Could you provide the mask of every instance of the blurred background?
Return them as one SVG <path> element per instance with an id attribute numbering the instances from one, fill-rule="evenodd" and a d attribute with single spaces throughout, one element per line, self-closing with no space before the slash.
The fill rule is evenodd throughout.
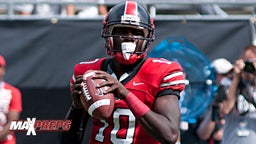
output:
<path id="1" fill-rule="evenodd" d="M 28 117 L 35 117 L 39 120 L 49 120 L 64 119 L 66 113 L 71 103 L 71 99 L 69 91 L 69 81 L 72 75 L 74 65 L 79 62 L 105 56 L 104 43 L 101 37 L 102 23 L 104 16 L 109 9 L 121 0 L 50 0 L 0 0 L 0 54 L 6 58 L 7 68 L 6 81 L 20 89 L 22 93 L 23 109 L 20 119 L 24 120 Z M 237 59 L 241 52 L 243 47 L 253 41 L 255 33 L 254 28 L 256 0 L 176 0 L 143 0 L 142 2 L 155 20 L 155 31 L 156 37 L 150 48 L 149 53 L 151 53 L 155 48 L 165 44 L 163 51 L 171 53 L 174 51 L 168 51 L 169 43 L 168 39 L 175 37 L 174 41 L 178 41 L 185 48 L 192 46 L 197 54 L 191 56 L 191 51 L 187 50 L 182 56 L 194 57 L 186 61 L 204 58 L 205 62 L 205 66 L 209 66 L 209 61 L 223 56 L 232 62 Z M 17 144 L 58 144 L 58 133 L 54 132 L 37 132 L 37 136 L 26 136 L 26 132 L 16 132 Z M 190 106 L 202 104 L 206 98 L 209 101 L 198 111 L 194 109 L 188 114 L 189 111 L 183 111 L 183 120 L 191 122 L 200 115 L 211 101 L 212 96 L 211 92 L 207 96 L 201 93 L 191 92 L 200 99 L 196 99 L 193 94 L 190 99 Z M 196 70 L 197 66 L 192 62 L 191 69 Z M 213 84 L 215 79 L 211 77 Z"/>

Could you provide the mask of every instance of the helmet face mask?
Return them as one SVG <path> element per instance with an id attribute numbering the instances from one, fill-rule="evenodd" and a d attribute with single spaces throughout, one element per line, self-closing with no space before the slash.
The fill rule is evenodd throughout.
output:
<path id="1" fill-rule="evenodd" d="M 102 36 L 105 40 L 105 47 L 108 55 L 113 56 L 119 63 L 127 65 L 135 63 L 137 60 L 142 59 L 146 56 L 146 54 L 149 44 L 153 41 L 153 37 L 154 27 L 151 19 L 148 13 L 145 8 L 141 5 L 135 2 L 131 1 L 127 1 L 119 4 L 115 6 L 111 9 L 103 22 L 103 27 Z"/>

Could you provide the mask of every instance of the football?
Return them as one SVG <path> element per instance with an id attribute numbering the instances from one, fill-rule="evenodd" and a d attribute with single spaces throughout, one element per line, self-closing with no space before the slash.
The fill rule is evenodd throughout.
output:
<path id="1" fill-rule="evenodd" d="M 82 104 L 85 110 L 93 117 L 97 119 L 107 119 L 111 114 L 113 110 L 114 106 L 114 95 L 113 93 L 109 93 L 105 94 L 103 92 L 108 88 L 107 86 L 99 88 L 97 88 L 97 85 L 105 81 L 104 79 L 97 79 L 93 78 L 94 72 L 93 70 L 89 70 L 84 73 L 83 78 L 84 79 L 82 83 L 82 93 L 80 97 L 81 101 Z"/>

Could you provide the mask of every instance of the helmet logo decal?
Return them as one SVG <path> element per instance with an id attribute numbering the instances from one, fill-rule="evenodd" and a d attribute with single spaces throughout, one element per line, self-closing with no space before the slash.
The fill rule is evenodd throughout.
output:
<path id="1" fill-rule="evenodd" d="M 137 14 L 138 14 L 137 7 L 137 3 L 132 1 L 127 1 L 125 7 L 124 14 L 121 18 L 121 23 L 128 24 L 139 25 L 140 21 L 140 19 Z"/>

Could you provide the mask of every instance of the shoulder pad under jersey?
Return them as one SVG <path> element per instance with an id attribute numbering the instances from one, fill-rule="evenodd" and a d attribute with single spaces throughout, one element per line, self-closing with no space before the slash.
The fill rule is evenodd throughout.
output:
<path id="1" fill-rule="evenodd" d="M 165 81 L 165 77 L 171 74 L 179 72 L 183 72 L 183 70 L 180 64 L 174 61 L 170 61 L 162 58 L 148 58 L 142 66 L 138 76 L 141 80 L 155 87 L 159 87 L 161 86 L 161 82 Z M 180 80 L 184 80 L 183 74 L 182 73 L 182 77 L 180 77 Z"/>
<path id="2" fill-rule="evenodd" d="M 99 70 L 101 67 L 102 61 L 106 58 L 101 58 L 99 59 L 91 60 L 89 61 L 81 62 L 75 65 L 74 68 L 74 76 L 82 75 L 88 70 Z"/>

